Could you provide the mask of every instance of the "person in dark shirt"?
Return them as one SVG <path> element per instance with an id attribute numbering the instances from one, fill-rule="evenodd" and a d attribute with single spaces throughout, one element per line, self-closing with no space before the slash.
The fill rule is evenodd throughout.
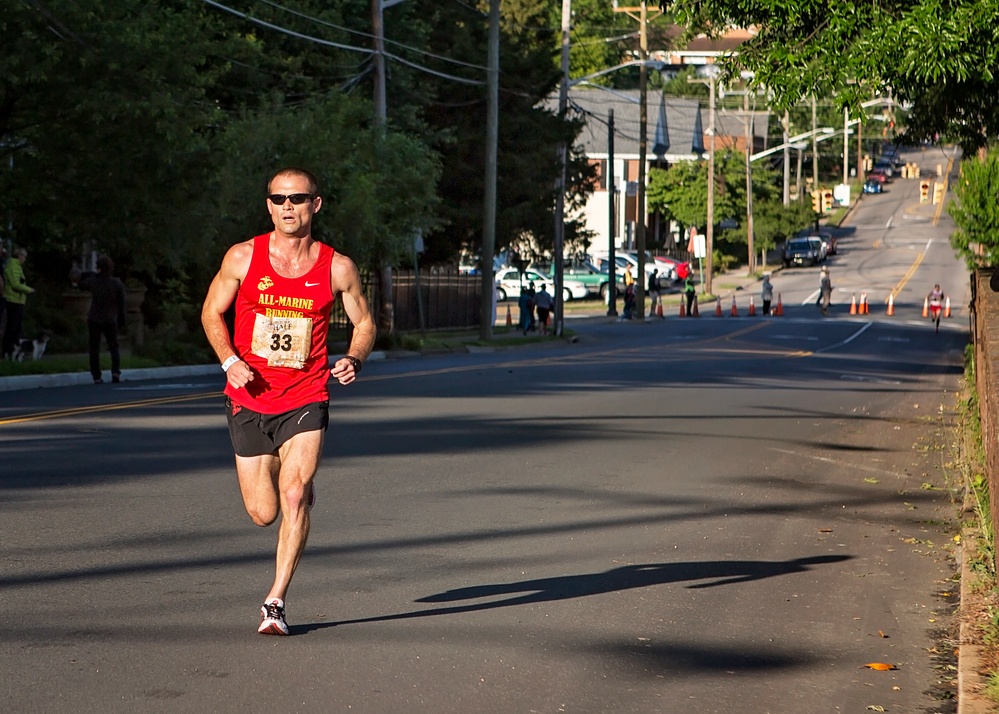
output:
<path id="1" fill-rule="evenodd" d="M 73 284 L 92 293 L 92 300 L 88 312 L 88 323 L 90 370 L 95 384 L 103 383 L 100 361 L 100 348 L 101 336 L 105 338 L 111 357 L 111 382 L 116 383 L 120 382 L 121 372 L 121 364 L 117 330 L 125 328 L 125 287 L 121 280 L 113 275 L 113 262 L 110 257 L 103 255 L 97 259 L 98 272 L 82 277 L 77 269 L 70 274 Z"/>

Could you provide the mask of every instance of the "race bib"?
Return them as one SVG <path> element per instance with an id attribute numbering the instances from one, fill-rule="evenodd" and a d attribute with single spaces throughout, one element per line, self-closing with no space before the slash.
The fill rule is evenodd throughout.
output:
<path id="1" fill-rule="evenodd" d="M 312 335 L 312 319 L 305 317 L 273 317 L 257 314 L 253 328 L 251 350 L 254 354 L 267 360 L 268 366 L 303 369 L 311 349 Z"/>

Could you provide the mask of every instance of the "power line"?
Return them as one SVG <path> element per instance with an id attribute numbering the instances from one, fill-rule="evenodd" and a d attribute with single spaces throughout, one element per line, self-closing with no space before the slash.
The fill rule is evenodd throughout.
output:
<path id="1" fill-rule="evenodd" d="M 261 0 L 263 3 L 318 24 L 364 37 L 368 39 L 375 39 L 374 35 L 365 32 L 334 24 L 283 6 L 269 0 Z M 457 65 L 487 71 L 487 67 L 445 57 L 386 38 L 382 38 L 384 42 L 412 52 L 424 55 Z"/>
<path id="2" fill-rule="evenodd" d="M 207 4 L 237 16 L 250 22 L 297 38 L 323 45 L 355 52 L 359 52 L 369 55 L 375 54 L 375 50 L 371 48 L 359 48 L 318 38 L 291 30 L 253 17 L 247 14 L 221 4 L 212 0 L 202 0 Z M 474 85 L 484 85 L 486 80 L 472 80 L 433 70 L 390 53 L 383 53 L 385 57 L 396 61 L 419 71 L 452 81 Z"/>

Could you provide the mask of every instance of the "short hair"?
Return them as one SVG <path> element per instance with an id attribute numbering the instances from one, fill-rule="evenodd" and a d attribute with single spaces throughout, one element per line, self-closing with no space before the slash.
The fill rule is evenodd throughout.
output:
<path id="1" fill-rule="evenodd" d="M 102 255 L 97 258 L 96 266 L 99 273 L 103 275 L 108 275 L 112 274 L 114 266 L 112 259 L 106 255 Z"/>
<path id="2" fill-rule="evenodd" d="M 18 247 L 13 250 L 13 256 L 16 258 L 23 258 L 27 256 L 28 252 L 26 248 L 22 247 Z"/>
<path id="3" fill-rule="evenodd" d="M 305 169 L 294 167 L 286 167 L 276 172 L 270 179 L 267 184 L 267 193 L 271 193 L 271 185 L 276 178 L 283 176 L 298 176 L 306 179 L 309 185 L 309 193 L 315 196 L 319 195 L 319 186 L 318 181 L 314 174 Z"/>

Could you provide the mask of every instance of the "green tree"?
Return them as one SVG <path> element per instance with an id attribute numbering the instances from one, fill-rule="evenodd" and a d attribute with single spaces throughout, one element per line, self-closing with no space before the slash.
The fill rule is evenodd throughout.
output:
<path id="1" fill-rule="evenodd" d="M 650 211 L 658 211 L 669 220 L 673 220 L 685 228 L 695 226 L 703 231 L 707 214 L 707 196 L 708 166 L 706 161 L 693 162 L 682 162 L 671 165 L 667 170 L 651 169 L 649 175 L 649 186 L 646 194 Z M 714 215 L 716 223 L 727 218 L 738 218 L 744 206 L 744 175 L 742 167 L 743 155 L 728 150 L 716 153 L 715 164 L 716 189 L 714 199 Z"/>
<path id="2" fill-rule="evenodd" d="M 970 269 L 999 264 L 999 203 L 995 200 L 999 192 L 999 149 L 992 147 L 982 159 L 962 162 L 960 175 L 954 185 L 953 190 L 957 200 L 948 205 L 948 209 L 958 228 L 951 236 L 951 244 L 965 260 Z"/>
<path id="3" fill-rule="evenodd" d="M 758 27 L 756 37 L 739 47 L 738 57 L 730 64 L 754 71 L 756 83 L 772 91 L 776 108 L 789 108 L 806 96 L 837 96 L 840 102 L 856 105 L 873 93 L 891 91 L 897 100 L 913 105 L 906 132 L 908 139 L 933 138 L 937 133 L 952 137 L 970 154 L 999 133 L 999 114 L 993 110 L 999 82 L 994 70 L 999 64 L 999 44 L 994 36 L 999 13 L 999 0 L 895 0 L 883 3 L 850 1 L 829 4 L 821 0 L 756 0 L 663 0 L 663 4 L 692 35 L 701 32 L 716 33 L 726 27 Z"/>

